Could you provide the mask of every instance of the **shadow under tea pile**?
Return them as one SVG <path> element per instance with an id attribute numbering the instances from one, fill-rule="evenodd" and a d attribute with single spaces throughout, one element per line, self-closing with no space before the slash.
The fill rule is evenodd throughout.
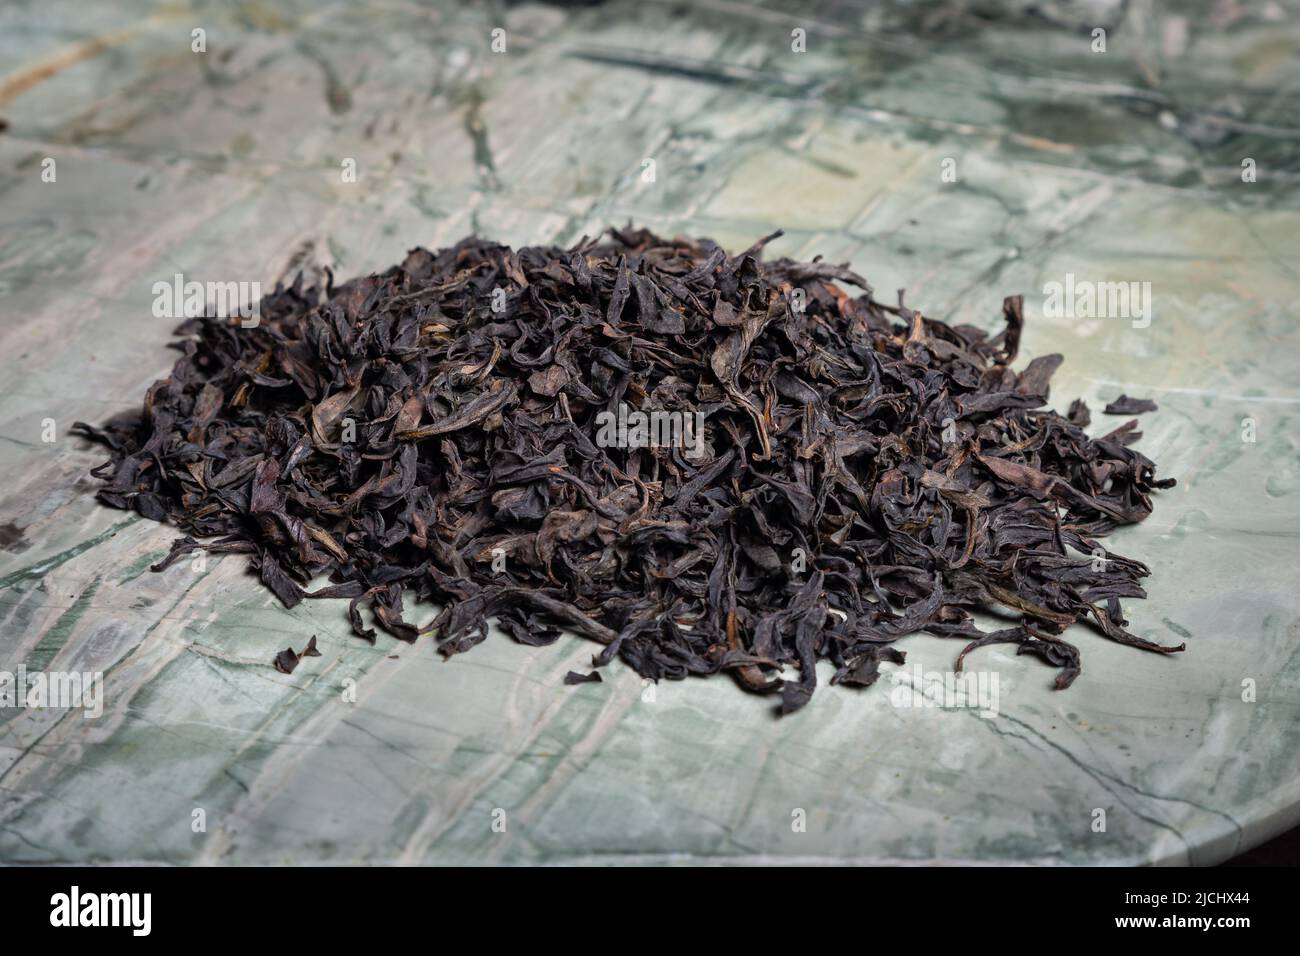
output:
<path id="1" fill-rule="evenodd" d="M 427 631 L 448 656 L 483 641 L 490 618 L 522 644 L 548 644 L 563 626 L 603 645 L 595 664 L 618 658 L 653 679 L 729 673 L 748 691 L 779 694 L 785 713 L 810 700 L 820 657 L 837 667 L 832 683 L 871 685 L 882 661 L 903 662 L 894 641 L 919 630 L 964 640 L 966 649 L 1005 641 L 1060 669 L 1055 686 L 1066 688 L 1080 672 L 1078 649 L 1056 636 L 1081 617 L 1111 640 L 1152 651 L 1176 651 L 1125 631 L 1119 600 L 1143 596 L 1144 564 L 1102 550 L 1096 539 L 1150 514 L 1155 466 L 1134 449 L 1136 420 L 1091 440 L 1088 409 L 1076 400 L 1065 417 L 1043 408 L 1060 355 L 1042 356 L 1013 372 L 1022 323 L 1020 298 L 1004 301 L 1005 328 L 995 336 L 876 302 L 866 281 L 843 265 L 759 260 L 765 240 L 735 257 L 706 240 L 663 239 L 631 228 L 572 248 L 511 248 L 473 238 L 436 254 L 419 248 L 389 271 L 316 291 L 298 284 L 264 298 L 254 329 L 226 319 L 193 319 L 181 324 L 183 359 L 148 391 L 140 420 L 78 431 L 111 447 L 99 500 L 214 540 L 183 538 L 157 569 L 201 546 L 211 553 L 246 552 L 264 584 L 291 608 L 304 597 L 349 597 L 352 629 L 373 642 L 367 619 L 407 642 Z M 690 441 L 652 448 L 607 423 L 632 412 L 668 412 L 705 425 Z M 438 602 L 442 611 L 423 629 L 405 620 L 407 597 Z M 1017 617 L 1003 629 L 984 633 L 971 620 L 975 608 L 996 608 Z M 332 585 L 307 595 L 302 586 L 323 571 Z"/>

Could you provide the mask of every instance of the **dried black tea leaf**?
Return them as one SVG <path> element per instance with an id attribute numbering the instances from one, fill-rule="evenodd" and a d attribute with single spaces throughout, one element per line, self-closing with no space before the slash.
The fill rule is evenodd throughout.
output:
<path id="1" fill-rule="evenodd" d="M 599 672 L 593 671 L 585 675 L 572 671 L 568 671 L 563 680 L 564 685 L 575 685 L 589 683 L 602 682 L 602 678 Z"/>
<path id="2" fill-rule="evenodd" d="M 296 669 L 302 658 L 322 656 L 316 646 L 316 636 L 313 634 L 304 650 L 300 653 L 295 653 L 291 647 L 287 648 L 276 655 L 273 662 L 275 669 L 283 673 L 290 674 Z"/>
<path id="3" fill-rule="evenodd" d="M 1147 566 L 1103 549 L 1098 540 L 1151 514 L 1151 492 L 1172 486 L 1132 444 L 1140 437 L 1134 420 L 1092 439 L 1087 406 L 1076 400 L 1064 417 L 1047 408 L 1049 384 L 1062 356 L 1040 356 L 1014 371 L 1025 316 L 1019 296 L 1004 300 L 997 335 L 877 301 L 868 283 L 845 265 L 761 259 L 771 235 L 737 256 L 706 240 L 664 239 L 631 227 L 569 248 L 511 248 L 472 237 L 437 253 L 419 247 L 389 271 L 312 289 L 299 280 L 262 299 L 259 324 L 192 318 L 179 327 L 181 356 L 169 377 L 150 387 L 139 417 L 78 432 L 109 447 L 99 499 L 186 531 L 158 570 L 200 545 L 213 553 L 247 552 L 253 570 L 287 608 L 306 598 L 346 598 L 353 633 L 373 643 L 378 629 L 407 642 L 428 634 L 448 656 L 484 641 L 490 620 L 521 644 L 549 645 L 566 629 L 602 645 L 595 666 L 618 659 L 652 680 L 727 673 L 750 692 L 775 695 L 785 713 L 806 705 L 816 688 L 819 659 L 836 668 L 832 683 L 866 688 L 904 657 L 891 644 L 919 630 L 964 641 L 958 664 L 984 644 L 1011 643 L 1060 671 L 1055 686 L 1065 688 L 1080 674 L 1080 651 L 1058 635 L 1079 620 L 1114 642 L 1161 653 L 1176 651 L 1127 632 L 1119 601 L 1143 597 Z M 973 623 L 973 611 L 994 608 L 1016 621 L 988 634 Z M 441 606 L 431 624 L 415 624 L 421 602 Z M 275 659 L 287 673 L 299 660 L 290 648 Z M 331 583 L 309 594 L 308 581 L 323 573 Z"/>
<path id="4" fill-rule="evenodd" d="M 1119 415 L 1138 414 L 1156 411 L 1157 406 L 1154 400 L 1134 398 L 1121 394 L 1116 400 L 1107 404 L 1102 411 L 1106 414 Z"/>
<path id="5" fill-rule="evenodd" d="M 274 666 L 277 671 L 286 674 L 291 674 L 296 668 L 300 660 L 300 656 L 293 651 L 292 647 L 288 647 L 276 655 L 273 661 Z"/>

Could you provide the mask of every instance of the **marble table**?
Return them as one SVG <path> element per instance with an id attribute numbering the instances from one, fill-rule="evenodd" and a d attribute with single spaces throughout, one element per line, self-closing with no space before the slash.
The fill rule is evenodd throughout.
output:
<path id="1" fill-rule="evenodd" d="M 1300 21 L 1279 3 L 1139 3 L 959 5 L 800 3 L 796 12 L 733 0 L 557 6 L 307 0 L 238 3 L 49 2 L 0 6 L 0 664 L 0 671 L 103 673 L 102 714 L 52 708 L 0 708 L 0 862 L 231 863 L 944 862 L 1097 864 L 1219 862 L 1300 822 L 1299 303 Z M 996 717 L 965 707 L 900 707 L 916 671 L 949 671 L 955 644 L 925 635 L 904 641 L 909 663 L 867 692 L 828 687 L 788 720 L 724 679 L 647 685 L 624 667 L 606 668 L 605 683 L 566 688 L 562 675 L 587 664 L 592 647 L 574 636 L 546 648 L 522 648 L 501 635 L 446 663 L 428 642 L 366 644 L 350 636 L 342 602 L 317 601 L 284 611 L 232 555 L 151 573 L 175 532 L 95 503 L 89 470 L 103 457 L 68 428 L 130 409 L 171 364 L 170 322 L 152 316 L 153 284 L 176 275 L 259 281 L 386 268 L 416 244 L 445 245 L 473 231 L 512 243 L 567 242 L 626 221 L 742 246 L 781 226 L 774 254 L 849 260 L 881 290 L 902 288 L 927 314 L 994 328 L 1003 294 L 1026 294 L 1024 357 L 1064 352 L 1053 401 L 1083 396 L 1095 410 L 1122 392 L 1158 400 L 1139 447 L 1178 481 L 1146 523 L 1111 538 L 1117 550 L 1150 564 L 1149 599 L 1124 605 L 1136 634 L 1188 648 L 1170 659 L 1121 647 L 1079 627 L 1085 672 L 1069 691 L 1052 691 L 1053 671 L 1002 646 L 981 650 L 971 664 L 1000 682 Z M 1069 281 L 1151 283 L 1148 316 L 1055 316 L 1044 289 Z M 284 676 L 269 661 L 315 633 L 323 654 Z"/>

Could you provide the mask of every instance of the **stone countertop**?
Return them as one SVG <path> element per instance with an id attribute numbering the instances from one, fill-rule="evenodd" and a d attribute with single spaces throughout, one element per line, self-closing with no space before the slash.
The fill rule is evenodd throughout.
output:
<path id="1" fill-rule="evenodd" d="M 103 672 L 103 713 L 0 707 L 0 860 L 207 863 L 737 862 L 1216 863 L 1300 822 L 1300 497 L 1298 272 L 1300 15 L 1280 3 L 980 4 L 799 4 L 799 13 L 732 0 L 551 6 L 312 2 L 77 4 L 54 0 L 0 6 L 0 664 L 0 671 Z M 995 327 L 1003 294 L 1027 295 L 1022 358 L 1062 351 L 1053 404 L 1084 396 L 1104 431 L 1101 406 L 1122 392 L 1158 400 L 1138 447 L 1178 481 L 1145 524 L 1116 533 L 1113 547 L 1150 565 L 1149 599 L 1124 605 L 1135 634 L 1188 648 L 1174 658 L 1138 653 L 1076 627 L 1085 672 L 1067 692 L 1052 691 L 1053 671 L 1002 646 L 976 651 L 968 665 L 998 679 L 998 711 L 908 706 L 917 671 L 948 672 L 959 644 L 924 635 L 904 640 L 909 662 L 866 692 L 828 687 L 788 720 L 723 679 L 648 685 L 618 664 L 597 685 L 563 686 L 564 672 L 586 666 L 593 647 L 577 638 L 528 649 L 500 635 L 445 663 L 429 641 L 365 643 L 350 635 L 342 601 L 315 601 L 284 611 L 233 555 L 150 573 L 176 532 L 92 501 L 100 451 L 67 431 L 130 409 L 171 365 L 170 321 L 152 316 L 153 284 L 173 277 L 268 282 L 330 266 L 341 278 L 389 266 L 414 245 L 444 246 L 473 231 L 514 244 L 566 243 L 629 220 L 663 232 L 708 235 L 734 249 L 784 227 L 770 254 L 849 260 L 881 290 L 907 287 L 908 304 L 949 321 Z M 1146 316 L 1055 317 L 1044 290 L 1053 282 L 1150 282 Z M 269 661 L 316 634 L 322 654 L 284 676 Z"/>

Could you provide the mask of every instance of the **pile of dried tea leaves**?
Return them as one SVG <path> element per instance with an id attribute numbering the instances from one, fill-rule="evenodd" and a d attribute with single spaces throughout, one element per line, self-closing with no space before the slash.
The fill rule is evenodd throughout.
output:
<path id="1" fill-rule="evenodd" d="M 833 683 L 870 686 L 882 661 L 903 662 L 895 641 L 919 630 L 966 641 L 956 663 L 982 644 L 1010 643 L 1060 669 L 1055 686 L 1066 688 L 1080 672 L 1079 651 L 1057 635 L 1081 618 L 1110 640 L 1151 651 L 1176 652 L 1127 632 L 1120 599 L 1143 597 L 1144 564 L 1103 550 L 1096 539 L 1150 514 L 1155 465 L 1129 446 L 1141 436 L 1132 420 L 1099 438 L 1088 438 L 1089 410 L 1076 400 L 1064 417 L 1044 407 L 1060 355 L 1041 356 L 1013 372 L 1023 321 L 1020 298 L 1004 300 L 1005 327 L 995 335 L 876 302 L 866 281 L 843 265 L 760 260 L 765 240 L 735 257 L 708 240 L 667 239 L 629 228 L 571 248 L 510 248 L 471 237 L 439 253 L 416 249 L 389 271 L 318 290 L 298 282 L 263 299 L 256 328 L 228 319 L 188 319 L 173 374 L 149 388 L 138 420 L 77 430 L 110 446 L 99 500 L 184 529 L 185 536 L 159 568 L 201 546 L 211 553 L 245 552 L 264 583 L 290 608 L 306 597 L 347 597 L 354 633 L 373 642 L 373 624 L 408 642 L 427 632 L 449 656 L 485 640 L 489 619 L 524 645 L 549 644 L 565 627 L 602 645 L 596 665 L 618 658 L 653 680 L 729 672 L 747 691 L 778 694 L 785 713 L 803 706 L 815 689 L 818 658 L 834 663 Z M 662 422 L 704 422 L 699 432 L 668 429 L 672 442 L 649 446 L 636 414 Z M 411 599 L 436 602 L 442 611 L 424 628 L 407 621 Z M 1001 610 L 1008 626 L 985 633 L 971 617 L 978 608 Z M 323 572 L 332 584 L 307 595 L 303 586 Z"/>

